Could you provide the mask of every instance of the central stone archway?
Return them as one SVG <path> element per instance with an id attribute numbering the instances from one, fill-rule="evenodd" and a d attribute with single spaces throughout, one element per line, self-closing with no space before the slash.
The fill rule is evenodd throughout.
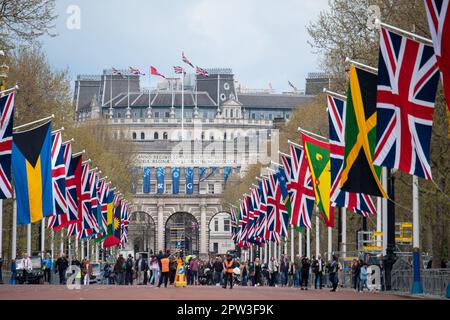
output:
<path id="1" fill-rule="evenodd" d="M 187 212 L 176 212 L 167 219 L 165 227 L 165 248 L 173 252 L 177 250 L 182 250 L 186 254 L 194 254 L 198 256 L 200 249 L 199 242 L 200 238 L 199 233 L 199 224 L 196 218 L 191 214 Z"/>
<path id="2" fill-rule="evenodd" d="M 156 249 L 156 225 L 154 220 L 151 215 L 145 212 L 141 211 L 135 211 L 130 216 L 129 233 L 129 237 L 132 244 L 132 249 L 136 252 L 146 252 L 155 253 Z"/>

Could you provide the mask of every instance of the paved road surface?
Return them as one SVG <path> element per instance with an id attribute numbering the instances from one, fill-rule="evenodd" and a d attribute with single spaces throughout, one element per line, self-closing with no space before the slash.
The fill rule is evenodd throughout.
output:
<path id="1" fill-rule="evenodd" d="M 409 299 L 406 297 L 377 293 L 357 293 L 349 289 L 343 289 L 337 292 L 330 292 L 329 289 L 303 291 L 297 288 L 249 287 L 236 287 L 231 290 L 218 287 L 196 287 L 176 288 L 172 287 L 159 289 L 154 287 L 146 286 L 107 286 L 99 285 L 83 286 L 78 290 L 69 290 L 66 286 L 54 285 L 0 285 L 0 300 L 34 299 L 43 300 L 51 299 L 72 300 L 89 300 L 93 299 L 108 300 L 228 300 L 318 300 L 388 300 Z"/>

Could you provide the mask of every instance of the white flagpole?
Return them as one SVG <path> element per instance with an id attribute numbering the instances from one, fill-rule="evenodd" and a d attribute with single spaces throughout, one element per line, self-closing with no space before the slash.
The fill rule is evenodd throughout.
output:
<path id="1" fill-rule="evenodd" d="M 303 251 L 302 244 L 302 232 L 299 232 L 298 237 L 298 253 L 301 258 L 302 256 Z"/>
<path id="2" fill-rule="evenodd" d="M 41 222 L 41 241 L 40 246 L 42 258 L 44 258 L 45 244 L 45 218 L 44 216 Z"/>
<path id="3" fill-rule="evenodd" d="M 111 120 L 113 117 L 113 113 L 112 98 L 112 92 L 113 84 L 112 86 L 113 78 L 113 73 L 111 70 L 110 90 L 110 116 Z"/>
<path id="4" fill-rule="evenodd" d="M 422 284 L 420 276 L 420 226 L 419 203 L 419 180 L 417 176 L 413 176 L 413 188 L 412 192 L 413 200 L 413 284 L 411 289 L 411 293 L 416 294 L 423 294 L 423 289 Z"/>
<path id="5" fill-rule="evenodd" d="M 60 254 L 62 254 L 64 250 L 64 237 L 63 230 L 61 230 L 60 245 Z"/>
<path id="6" fill-rule="evenodd" d="M 332 228 L 330 227 L 328 227 L 328 260 L 331 260 L 332 254 Z"/>
<path id="7" fill-rule="evenodd" d="M 311 238 L 310 233 L 311 235 L 311 231 L 308 227 L 307 229 L 306 238 L 307 243 L 306 252 L 307 250 L 306 255 L 309 259 L 311 255 Z"/>
<path id="8" fill-rule="evenodd" d="M 75 235 L 75 256 L 77 256 L 79 260 L 81 257 L 81 255 L 79 253 L 79 246 L 78 239 Z"/>
<path id="9" fill-rule="evenodd" d="M 268 253 L 269 246 L 269 243 L 266 242 L 265 246 L 264 247 L 264 262 L 267 263 L 268 263 L 269 259 L 268 260 L 269 256 L 268 258 L 269 251 Z"/>
<path id="10" fill-rule="evenodd" d="M 4 257 L 3 256 L 2 250 L 3 246 L 3 236 L 2 238 L 3 232 L 3 199 L 0 199 L 0 258 Z"/>
<path id="11" fill-rule="evenodd" d="M 316 235 L 315 239 L 316 245 L 316 259 L 320 253 L 320 220 L 318 215 L 316 215 Z M 319 210 L 316 210 L 316 214 L 317 212 Z"/>
<path id="12" fill-rule="evenodd" d="M 281 258 L 282 250 L 281 241 L 282 241 L 281 238 L 278 244 L 278 252 L 277 250 L 278 256 L 278 260 L 282 259 Z"/>
<path id="13" fill-rule="evenodd" d="M 126 117 L 129 118 L 131 117 L 130 102 L 130 76 L 128 73 L 127 78 L 127 106 Z"/>
<path id="14" fill-rule="evenodd" d="M 27 252 L 28 256 L 31 256 L 31 223 L 27 225 Z"/>
<path id="15" fill-rule="evenodd" d="M 148 100 L 149 106 L 147 112 L 147 118 L 151 118 L 151 109 L 152 111 L 151 106 L 151 73 L 149 73 L 149 87 Z"/>
<path id="16" fill-rule="evenodd" d="M 292 224 L 291 226 L 291 251 L 290 249 L 291 253 L 291 262 L 295 261 L 294 260 L 294 248 L 295 250 L 294 245 L 295 247 L 294 243 L 295 239 L 294 238 L 294 228 Z"/>
<path id="17" fill-rule="evenodd" d="M 181 80 L 182 88 L 181 105 L 181 124 L 182 142 L 184 139 L 184 68 L 182 71 L 182 77 L 181 75 L 182 82 Z"/>
<path id="18" fill-rule="evenodd" d="M 32 125 L 49 120 L 53 119 L 55 117 L 53 113 L 51 116 L 40 119 L 24 124 L 14 127 L 13 130 L 17 130 L 28 126 Z"/>
<path id="19" fill-rule="evenodd" d="M 52 228 L 51 233 L 51 255 L 52 259 L 55 258 L 54 247 L 54 242 L 55 232 Z"/>
<path id="20" fill-rule="evenodd" d="M 272 256 L 272 242 L 270 241 L 267 243 L 269 244 L 268 253 L 268 260 L 269 262 Z"/>
<path id="21" fill-rule="evenodd" d="M 376 231 L 377 233 L 381 233 L 382 231 L 382 199 L 381 197 L 377 197 L 377 208 L 376 227 Z M 376 245 L 377 247 L 381 247 L 382 245 L 382 240 L 381 236 L 376 236 Z"/>
<path id="22" fill-rule="evenodd" d="M 13 261 L 16 257 L 17 251 L 17 203 L 15 195 L 15 192 L 13 191 L 13 208 L 12 227 L 12 236 L 11 255 Z"/>
<path id="23" fill-rule="evenodd" d="M 346 243 L 347 235 L 347 229 L 346 216 L 347 216 L 346 212 L 346 208 L 342 207 L 341 209 L 340 207 L 342 218 L 342 257 L 346 258 L 347 247 Z"/>
<path id="24" fill-rule="evenodd" d="M 388 199 L 384 198 L 382 200 L 382 217 L 383 245 L 383 255 L 386 255 L 387 241 L 387 236 L 388 230 L 387 232 L 388 227 L 387 214 L 387 210 L 388 202 L 387 204 Z M 387 190 L 387 178 L 388 172 L 386 167 L 382 167 L 382 186 L 384 190 Z"/>

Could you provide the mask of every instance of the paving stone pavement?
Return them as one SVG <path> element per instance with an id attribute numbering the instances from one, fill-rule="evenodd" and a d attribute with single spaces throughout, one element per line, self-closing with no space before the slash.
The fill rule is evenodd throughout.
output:
<path id="1" fill-rule="evenodd" d="M 330 288 L 325 288 L 321 290 L 310 289 L 305 292 L 297 288 L 251 287 L 234 287 L 233 289 L 210 286 L 193 286 L 181 288 L 170 287 L 166 288 L 158 288 L 150 286 L 142 286 L 138 285 L 130 286 L 115 286 L 97 285 L 83 286 L 79 289 L 69 289 L 65 286 L 57 285 L 0 285 L 0 300 L 115 300 L 395 300 L 412 299 L 414 298 L 392 294 L 363 292 L 365 293 L 357 293 L 350 289 L 341 289 L 336 292 L 330 292 Z"/>

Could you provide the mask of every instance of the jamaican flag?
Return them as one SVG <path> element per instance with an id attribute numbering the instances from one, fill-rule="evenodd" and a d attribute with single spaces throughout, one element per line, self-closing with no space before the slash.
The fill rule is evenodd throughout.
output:
<path id="1" fill-rule="evenodd" d="M 345 122 L 345 145 L 344 160 L 341 181 L 341 189 L 345 191 L 383 197 L 387 197 L 386 193 L 383 189 L 379 180 L 380 168 L 373 166 L 372 159 L 376 142 L 376 108 L 377 76 L 374 74 L 351 65 L 349 87 L 347 95 L 347 104 Z"/>
<path id="2" fill-rule="evenodd" d="M 302 140 L 304 149 L 306 153 L 312 177 L 316 201 L 318 207 L 323 216 L 325 223 L 328 227 L 334 227 L 334 212 L 331 206 L 330 196 L 331 188 L 330 156 L 329 144 L 312 138 L 308 135 L 302 134 Z"/>
<path id="3" fill-rule="evenodd" d="M 115 196 L 113 191 L 109 191 L 108 195 L 107 204 L 107 234 L 103 244 L 104 247 L 110 247 L 115 246 L 120 244 L 120 220 L 121 204 L 119 196 Z M 118 232 L 118 237 L 116 236 Z"/>

